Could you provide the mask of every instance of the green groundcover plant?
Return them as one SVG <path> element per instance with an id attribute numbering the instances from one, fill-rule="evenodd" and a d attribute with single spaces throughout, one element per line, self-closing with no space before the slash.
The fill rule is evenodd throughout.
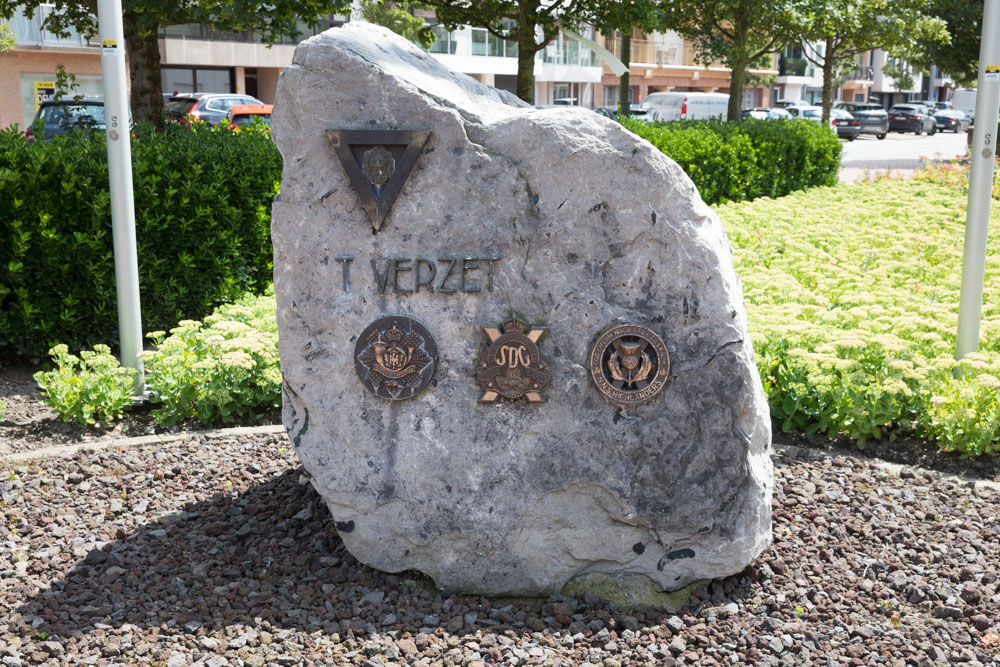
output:
<path id="1" fill-rule="evenodd" d="M 677 121 L 648 124 L 632 118 L 623 118 L 619 120 L 628 129 L 651 143 L 680 165 L 696 185 L 703 200 L 710 204 L 728 201 L 752 200 L 762 196 L 779 197 L 799 190 L 837 183 L 841 154 L 841 145 L 835 134 L 817 123 L 799 120 L 767 120 L 749 119 L 736 123 L 711 120 Z"/>
<path id="2" fill-rule="evenodd" d="M 974 455 L 996 452 L 1000 435 L 1000 252 L 990 245 L 980 351 L 959 362 L 953 360 L 965 218 L 965 197 L 952 173 L 943 171 L 909 182 L 883 180 L 874 184 L 815 189 L 779 199 L 719 206 L 718 210 L 733 243 L 737 271 L 742 278 L 758 365 L 776 425 L 785 430 L 849 435 L 863 445 L 867 439 L 904 434 L 935 440 L 943 449 Z"/>
<path id="3" fill-rule="evenodd" d="M 59 344 L 49 351 L 55 363 L 55 368 L 49 371 L 40 371 L 33 376 L 42 391 L 46 403 L 53 407 L 64 420 L 75 422 L 82 426 L 89 426 L 99 422 L 108 422 L 121 418 L 124 409 L 132 403 L 133 371 L 121 367 L 108 346 L 99 344 L 92 350 L 82 350 L 79 356 L 69 354 L 66 344 Z"/>

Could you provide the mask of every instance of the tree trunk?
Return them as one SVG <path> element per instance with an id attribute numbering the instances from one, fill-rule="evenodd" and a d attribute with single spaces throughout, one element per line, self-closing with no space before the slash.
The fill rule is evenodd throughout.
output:
<path id="1" fill-rule="evenodd" d="M 730 89 L 727 111 L 727 120 L 731 122 L 741 120 L 742 102 L 742 94 L 746 79 L 749 59 L 746 51 L 749 31 L 748 18 L 745 13 L 738 16 L 734 28 L 736 36 L 733 46 L 738 46 L 740 50 L 733 56 L 728 64 L 731 70 Z"/>
<path id="2" fill-rule="evenodd" d="M 741 119 L 742 103 L 742 94 L 749 64 L 745 57 L 741 56 L 736 58 L 730 63 L 731 67 L 731 77 L 729 99 L 727 110 L 727 121 L 738 121 Z"/>
<path id="3" fill-rule="evenodd" d="M 623 73 L 620 78 L 619 87 L 619 113 L 626 116 L 630 115 L 630 55 L 631 29 L 627 33 L 623 28 L 622 37 L 620 59 L 627 69 Z"/>
<path id="4" fill-rule="evenodd" d="M 836 59 L 836 55 L 833 51 L 834 36 L 827 36 L 825 43 L 825 48 L 823 64 L 822 111 L 821 121 L 824 126 L 829 126 L 833 87 L 834 69 L 834 64 Z"/>
<path id="5" fill-rule="evenodd" d="M 158 45 L 158 26 L 154 26 L 147 35 L 140 34 L 138 16 L 133 12 L 125 11 L 123 15 L 124 33 L 131 85 L 130 104 L 134 121 L 149 121 L 159 129 L 163 129 L 163 104 L 160 65 L 160 55 Z"/>
<path id="6" fill-rule="evenodd" d="M 539 49 L 535 36 L 536 22 L 533 17 L 533 11 L 538 8 L 536 4 L 521 2 L 519 6 L 519 14 L 517 27 L 518 63 L 516 89 L 518 98 L 530 104 L 534 104 L 534 67 L 535 55 Z"/>

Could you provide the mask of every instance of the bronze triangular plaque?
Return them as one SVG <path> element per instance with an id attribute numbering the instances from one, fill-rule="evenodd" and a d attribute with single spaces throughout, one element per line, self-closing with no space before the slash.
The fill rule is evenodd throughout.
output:
<path id="1" fill-rule="evenodd" d="M 327 129 L 327 135 L 354 188 L 358 195 L 375 231 L 379 231 L 431 134 L 431 130 L 349 130 Z"/>

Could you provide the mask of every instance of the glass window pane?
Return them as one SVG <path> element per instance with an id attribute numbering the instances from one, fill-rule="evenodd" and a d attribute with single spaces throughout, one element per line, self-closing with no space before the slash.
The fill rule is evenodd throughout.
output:
<path id="1" fill-rule="evenodd" d="M 197 69 L 197 92 L 228 93 L 233 92 L 231 88 L 230 71 L 226 70 Z"/>
<path id="2" fill-rule="evenodd" d="M 194 87 L 193 70 L 189 68 L 175 68 L 163 67 L 161 70 L 161 80 L 163 93 L 188 93 L 195 92 Z"/>
<path id="3" fill-rule="evenodd" d="M 483 56 L 487 55 L 487 33 L 485 30 L 477 29 L 473 29 L 472 31 L 471 50 L 471 55 L 478 56 Z"/>
<path id="4" fill-rule="evenodd" d="M 436 36 L 436 40 L 430 50 L 433 53 L 445 53 L 454 52 L 453 50 L 449 52 L 449 33 L 443 26 L 436 25 L 431 26 L 431 30 Z"/>

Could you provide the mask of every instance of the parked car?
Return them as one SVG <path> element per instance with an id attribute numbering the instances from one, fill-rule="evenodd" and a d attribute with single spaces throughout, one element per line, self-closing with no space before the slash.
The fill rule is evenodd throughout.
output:
<path id="1" fill-rule="evenodd" d="M 225 120 L 220 123 L 231 129 L 239 127 L 250 127 L 255 121 L 262 122 L 269 127 L 270 123 L 273 105 L 260 104 L 262 105 L 235 105 L 229 111 Z"/>
<path id="2" fill-rule="evenodd" d="M 833 108 L 830 112 L 838 137 L 846 139 L 848 141 L 853 141 L 861 132 L 861 123 L 848 112 L 842 109 Z"/>
<path id="3" fill-rule="evenodd" d="M 184 93 L 171 96 L 165 106 L 165 113 L 169 121 L 186 122 L 189 116 L 195 119 L 204 121 L 210 124 L 216 124 L 225 119 L 230 109 L 237 105 L 262 105 L 263 102 L 251 96 L 240 94 Z"/>
<path id="4" fill-rule="evenodd" d="M 756 108 L 751 110 L 743 110 L 741 114 L 741 118 L 752 118 L 766 120 L 787 119 L 792 118 L 792 115 L 784 109 L 778 108 L 769 109 L 763 108 Z"/>
<path id="5" fill-rule="evenodd" d="M 957 133 L 966 131 L 970 125 L 970 121 L 963 112 L 959 110 L 946 109 L 937 111 L 934 118 L 937 130 L 941 131 L 950 130 Z"/>
<path id="6" fill-rule="evenodd" d="M 895 104 L 888 112 L 890 132 L 912 132 L 918 135 L 922 134 L 926 131 L 930 135 L 935 134 L 937 127 L 935 121 L 927 112 L 925 107 L 920 103 Z"/>
<path id="7" fill-rule="evenodd" d="M 35 141 L 34 130 L 37 123 L 41 122 L 44 129 L 43 140 L 48 140 L 54 136 L 67 134 L 72 131 L 77 129 L 105 131 L 105 111 L 103 99 L 78 99 L 45 101 L 41 103 L 31 127 L 26 130 L 27 139 L 30 144 Z"/>
<path id="8" fill-rule="evenodd" d="M 651 121 L 665 121 L 690 119 L 725 118 L 728 111 L 729 95 L 718 93 L 680 92 L 660 92 L 651 94 L 641 103 L 641 108 L 646 111 Z"/>
<path id="9" fill-rule="evenodd" d="M 774 103 L 774 107 L 786 109 L 791 107 L 814 106 L 804 100 L 779 99 Z"/>
<path id="10" fill-rule="evenodd" d="M 618 113 L 618 106 L 601 106 L 595 108 L 593 112 L 611 119 L 617 119 Z M 639 120 L 648 122 L 649 119 L 646 111 L 642 109 L 640 105 L 632 104 L 630 107 L 630 116 Z"/>
<path id="11" fill-rule="evenodd" d="M 951 101 L 953 109 L 962 111 L 970 121 L 972 125 L 975 121 L 975 111 L 977 95 L 977 89 L 973 88 L 959 88 L 954 91 Z"/>
<path id="12" fill-rule="evenodd" d="M 887 112 L 881 105 L 871 102 L 839 102 L 834 104 L 834 108 L 846 111 L 859 121 L 862 134 L 873 134 L 880 140 L 884 140 L 889 130 L 889 121 Z"/>
<path id="13" fill-rule="evenodd" d="M 793 106 L 784 108 L 794 118 L 811 121 L 819 123 L 822 122 L 822 108 L 818 106 Z M 835 120 L 831 115 L 828 125 L 832 130 L 836 131 Z"/>

